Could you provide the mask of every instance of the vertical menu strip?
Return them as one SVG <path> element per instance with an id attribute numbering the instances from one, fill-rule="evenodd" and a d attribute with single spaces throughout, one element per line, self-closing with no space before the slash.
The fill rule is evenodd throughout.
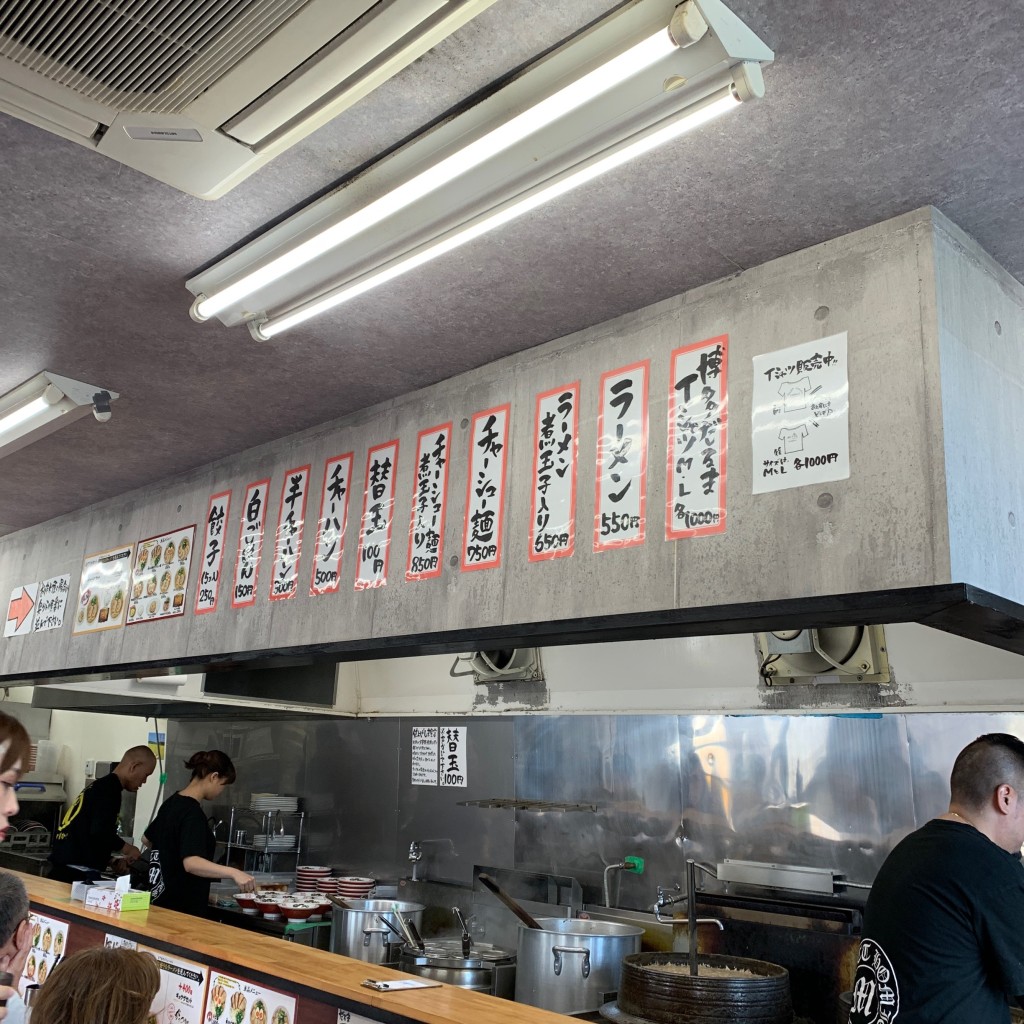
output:
<path id="1" fill-rule="evenodd" d="M 252 605 L 256 600 L 259 566 L 261 557 L 270 477 L 247 485 L 240 522 L 238 555 L 235 568 L 231 606 L 235 609 Z"/>
<path id="2" fill-rule="evenodd" d="M 200 567 L 194 612 L 197 615 L 215 611 L 218 603 L 220 579 L 224 553 L 224 534 L 230 511 L 231 491 L 227 490 L 211 496 L 205 523 L 204 545 Z"/>
<path id="3" fill-rule="evenodd" d="M 322 494 L 314 559 L 310 587 L 310 595 L 315 596 L 336 592 L 340 585 L 340 574 L 348 515 L 354 455 L 351 452 L 328 459 L 325 463 Z"/>
<path id="4" fill-rule="evenodd" d="M 452 433 L 452 422 L 422 430 L 418 435 L 417 444 L 406 575 L 407 582 L 438 577 L 442 570 L 444 527 L 446 515 L 448 474 Z"/>

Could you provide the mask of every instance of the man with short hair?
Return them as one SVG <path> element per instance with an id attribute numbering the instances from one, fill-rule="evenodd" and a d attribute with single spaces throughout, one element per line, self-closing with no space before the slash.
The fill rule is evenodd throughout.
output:
<path id="1" fill-rule="evenodd" d="M 149 746 L 139 745 L 128 749 L 110 774 L 99 779 L 81 792 L 62 818 L 53 841 L 50 876 L 54 880 L 70 882 L 97 877 L 106 868 L 113 854 L 124 856 L 129 864 L 139 857 L 141 851 L 118 834 L 116 827 L 121 805 L 122 792 L 136 792 L 156 768 L 156 758 Z"/>
<path id="2" fill-rule="evenodd" d="M 8 999 L 6 1008 L 0 1008 L 0 1020 L 7 1024 L 23 1024 L 25 1013 L 24 1003 L 16 991 L 19 980 L 24 973 L 25 966 L 31 947 L 31 925 L 29 919 L 29 899 L 23 883 L 14 874 L 0 870 L 0 972 L 9 972 L 13 977 L 12 987 L 16 992 Z"/>
<path id="3" fill-rule="evenodd" d="M 951 773 L 949 810 L 900 841 L 883 863 L 867 900 L 849 1024 L 1010 1024 L 1009 1002 L 1024 999 L 1024 868 L 1021 863 L 1021 848 L 1024 843 L 1024 742 L 1009 734 L 995 733 L 981 736 L 960 751 Z"/>

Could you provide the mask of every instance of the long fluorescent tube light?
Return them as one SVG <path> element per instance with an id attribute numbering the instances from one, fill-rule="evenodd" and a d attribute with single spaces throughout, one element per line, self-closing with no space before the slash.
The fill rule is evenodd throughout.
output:
<path id="1" fill-rule="evenodd" d="M 110 403 L 120 396 L 116 393 L 44 370 L 0 397 L 0 457 L 7 455 L 92 412 L 99 421 L 110 419 Z"/>
<path id="2" fill-rule="evenodd" d="M 372 202 L 316 234 L 311 238 L 220 291 L 201 298 L 194 305 L 194 319 L 205 320 L 382 221 L 526 138 L 670 54 L 678 46 L 667 29 L 663 29 L 637 44 Z"/>
<path id="3" fill-rule="evenodd" d="M 726 86 L 679 120 L 504 206 L 493 213 L 450 233 L 439 241 L 394 262 L 378 271 L 336 289 L 284 315 L 253 323 L 251 328 L 257 340 L 266 340 L 407 273 L 532 211 L 545 203 L 555 199 L 692 130 L 739 106 L 741 102 L 732 86 Z"/>
<path id="4" fill-rule="evenodd" d="M 491 96 L 379 162 L 343 188 L 314 203 L 185 283 L 195 297 L 191 315 L 199 321 L 215 315 L 225 324 L 246 323 L 256 340 L 266 340 L 297 324 L 394 279 L 699 126 L 763 92 L 761 65 L 774 59 L 771 50 L 718 0 L 636 0 L 539 62 Z"/>

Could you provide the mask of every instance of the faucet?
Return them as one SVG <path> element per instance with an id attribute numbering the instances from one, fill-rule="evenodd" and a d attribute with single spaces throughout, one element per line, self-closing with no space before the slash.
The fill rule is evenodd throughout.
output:
<path id="1" fill-rule="evenodd" d="M 669 893 L 661 885 L 657 885 L 657 899 L 651 908 L 658 923 L 676 924 L 672 918 L 661 917 L 661 911 L 666 907 L 687 901 L 688 897 L 687 893 L 681 892 L 681 885 L 677 882 L 674 888 L 675 892 Z M 698 917 L 694 925 L 715 925 L 720 931 L 724 931 L 724 924 L 720 919 L 711 917 Z M 689 923 L 689 907 L 686 921 Z"/>
<path id="2" fill-rule="evenodd" d="M 442 838 L 440 839 L 431 839 L 415 840 L 410 843 L 408 855 L 408 859 L 412 864 L 412 871 L 411 880 L 415 881 L 418 880 L 417 875 L 418 865 L 423 856 L 422 845 L 430 843 L 448 843 L 451 848 L 451 853 L 454 858 L 458 856 L 453 840 L 449 838 Z"/>
<path id="3" fill-rule="evenodd" d="M 636 856 L 627 856 L 620 862 L 610 864 L 604 868 L 603 879 L 603 891 L 604 907 L 612 908 L 610 893 L 609 876 L 611 871 L 623 870 L 642 875 L 644 868 L 644 859 Z"/>

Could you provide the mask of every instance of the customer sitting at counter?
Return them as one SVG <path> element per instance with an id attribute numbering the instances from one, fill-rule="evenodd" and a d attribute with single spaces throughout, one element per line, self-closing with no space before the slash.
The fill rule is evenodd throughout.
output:
<path id="1" fill-rule="evenodd" d="M 196 752 L 184 765 L 193 773 L 187 786 L 167 799 L 145 831 L 144 842 L 150 849 L 149 879 L 152 902 L 161 907 L 201 916 L 208 905 L 211 880 L 230 879 L 240 891 L 253 891 L 255 886 L 254 878 L 244 871 L 213 862 L 216 842 L 200 803 L 204 800 L 216 800 L 236 778 L 235 768 L 227 754 L 218 750 Z"/>
<path id="2" fill-rule="evenodd" d="M 23 725 L 11 716 L 0 711 L 0 840 L 4 837 L 10 825 L 10 820 L 19 810 L 15 787 L 31 755 L 31 741 Z M 6 1004 L 10 1000 L 10 1006 L 0 1005 L 0 1020 L 22 1020 L 23 1016 L 14 1016 L 23 1012 L 14 987 L 0 984 L 0 1004 Z M 2 937 L 5 948 L 10 945 L 13 935 Z M 18 977 L 21 972 L 8 968 L 9 972 Z M 13 922 L 13 927 L 17 928 L 17 922 Z M 14 908 L 15 917 L 19 912 Z"/>
<path id="3" fill-rule="evenodd" d="M 0 870 L 0 972 L 6 972 L 13 976 L 15 982 L 22 976 L 31 948 L 31 925 L 29 919 L 29 898 L 23 882 L 13 874 Z M 9 1024 L 22 1024 L 25 1018 L 25 1004 L 15 990 L 7 999 L 6 1008 L 0 1007 L 0 1019 Z M 4 998 L 0 990 L 0 999 Z"/>
<path id="4" fill-rule="evenodd" d="M 80 951 L 65 958 L 55 967 L 49 980 L 42 986 L 32 1008 L 32 1024 L 144 1024 L 150 1017 L 150 1010 L 160 985 L 160 974 L 155 960 L 150 954 L 122 948 L 114 949 L 100 946 Z"/>

